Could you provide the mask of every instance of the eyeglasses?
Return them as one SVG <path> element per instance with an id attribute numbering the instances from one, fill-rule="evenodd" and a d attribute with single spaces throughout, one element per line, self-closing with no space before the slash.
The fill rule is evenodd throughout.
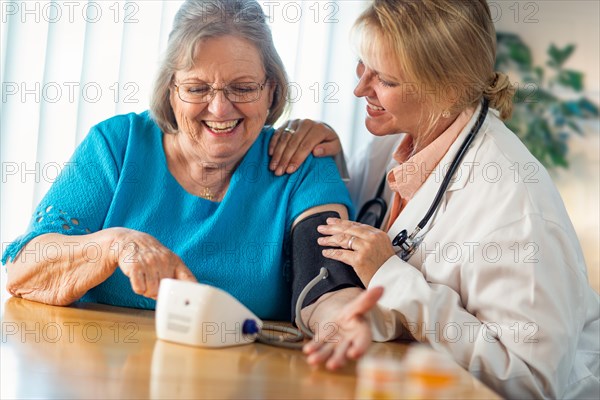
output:
<path id="1" fill-rule="evenodd" d="M 221 88 L 216 88 L 212 85 L 207 83 L 184 83 L 180 85 L 174 84 L 179 97 L 183 102 L 197 104 L 206 103 L 212 101 L 218 91 L 222 91 L 227 99 L 233 103 L 247 103 L 257 101 L 260 97 L 262 91 L 266 84 L 266 80 L 263 84 L 252 82 L 237 82 L 228 84 Z"/>

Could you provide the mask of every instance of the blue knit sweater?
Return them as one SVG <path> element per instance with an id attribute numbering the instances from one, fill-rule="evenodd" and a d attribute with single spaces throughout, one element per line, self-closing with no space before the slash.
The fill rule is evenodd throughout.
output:
<path id="1" fill-rule="evenodd" d="M 150 234 L 178 255 L 200 281 L 226 290 L 262 319 L 287 319 L 290 312 L 290 278 L 285 253 L 292 222 L 305 210 L 322 204 L 341 203 L 352 209 L 351 200 L 332 160 L 310 157 L 294 174 L 277 177 L 268 170 L 268 144 L 274 129 L 265 128 L 245 156 L 233 175 L 227 192 L 222 202 L 212 202 L 186 192 L 169 172 L 162 144 L 162 133 L 148 113 L 115 116 L 95 126 L 76 150 L 71 160 L 34 212 L 28 231 L 6 249 L 2 261 L 14 258 L 28 241 L 44 233 L 58 233 L 68 235 L 83 235 L 110 227 L 125 227 Z M 106 281 L 89 291 L 81 300 L 122 306 L 153 309 L 156 301 L 134 294 L 128 278 L 118 268 Z M 90 247 L 88 253 L 92 258 L 96 252 Z"/>

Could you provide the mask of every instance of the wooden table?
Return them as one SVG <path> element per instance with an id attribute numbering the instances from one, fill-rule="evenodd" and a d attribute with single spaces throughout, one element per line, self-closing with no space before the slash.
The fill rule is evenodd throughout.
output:
<path id="1" fill-rule="evenodd" d="M 16 298 L 8 298 L 4 304 L 2 320 L 2 338 L 0 344 L 1 371 L 0 382 L 2 399 L 17 398 L 212 398 L 312 398 L 316 399 L 341 398 L 355 398 L 356 376 L 356 364 L 352 363 L 340 371 L 332 372 L 309 366 L 300 351 L 276 348 L 260 344 L 254 344 L 218 349 L 196 348 L 158 340 L 155 335 L 154 312 L 93 304 L 77 303 L 70 307 L 54 307 Z M 456 366 L 463 378 L 457 398 L 499 398 L 496 394 L 484 386 L 465 371 Z M 370 351 L 375 354 L 402 357 L 409 345 L 402 343 L 376 343 Z"/>

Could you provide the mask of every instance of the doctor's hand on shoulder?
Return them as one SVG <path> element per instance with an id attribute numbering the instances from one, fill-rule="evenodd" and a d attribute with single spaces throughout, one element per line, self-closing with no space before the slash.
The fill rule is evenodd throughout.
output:
<path id="1" fill-rule="evenodd" d="M 319 245 L 332 248 L 322 250 L 323 256 L 342 262 L 352 267 L 366 288 L 369 284 L 370 280 L 377 271 L 388 259 L 396 254 L 387 233 L 381 230 L 365 224 L 336 218 L 327 218 L 327 225 L 322 225 L 317 228 L 320 234 L 327 235 L 318 239 Z"/>
<path id="2" fill-rule="evenodd" d="M 273 136 L 269 145 L 269 153 L 271 160 L 269 167 L 278 176 L 284 173 L 290 174 L 296 171 L 299 166 L 305 161 L 309 154 L 318 157 L 334 156 L 340 153 L 342 149 L 340 140 L 337 134 L 331 127 L 326 124 L 308 119 L 298 119 L 285 122 L 282 126 L 278 128 Z"/>

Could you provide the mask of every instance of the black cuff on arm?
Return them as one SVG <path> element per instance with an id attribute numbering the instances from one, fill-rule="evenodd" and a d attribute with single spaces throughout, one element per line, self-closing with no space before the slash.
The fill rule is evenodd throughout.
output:
<path id="1" fill-rule="evenodd" d="M 291 233 L 292 251 L 292 321 L 296 321 L 295 308 L 298 297 L 305 286 L 319 274 L 321 266 L 327 268 L 329 273 L 328 278 L 320 281 L 307 295 L 302 305 L 303 308 L 315 301 L 324 294 L 349 287 L 357 287 L 364 288 L 364 286 L 354 271 L 352 267 L 338 261 L 326 258 L 322 254 L 322 250 L 328 248 L 318 245 L 317 239 L 323 236 L 317 230 L 318 225 L 326 225 L 326 219 L 331 217 L 340 218 L 339 213 L 332 211 L 326 211 L 309 216 L 296 224 Z"/>

